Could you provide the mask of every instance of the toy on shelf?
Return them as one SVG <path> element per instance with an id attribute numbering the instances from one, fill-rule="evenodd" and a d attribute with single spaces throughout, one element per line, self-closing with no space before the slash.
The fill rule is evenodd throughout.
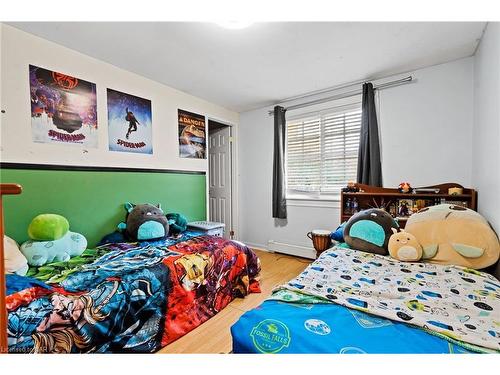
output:
<path id="1" fill-rule="evenodd" d="M 156 205 L 148 204 L 139 204 L 137 205 L 127 202 L 124 206 L 127 213 L 125 221 L 118 225 L 118 229 L 123 232 L 127 240 L 131 241 L 157 239 L 167 237 L 169 233 L 169 224 L 167 219 L 161 208 L 160 204 Z"/>
<path id="2" fill-rule="evenodd" d="M 342 192 L 358 192 L 361 190 L 355 185 L 357 184 L 349 180 L 346 187 L 342 188 Z"/>
<path id="3" fill-rule="evenodd" d="M 401 182 L 398 187 L 398 191 L 401 193 L 411 193 L 413 189 L 412 189 L 411 185 L 407 182 Z"/>
<path id="4" fill-rule="evenodd" d="M 33 219 L 28 228 L 28 233 L 31 239 L 22 244 L 20 250 L 27 260 L 29 266 L 43 266 L 44 264 L 56 261 L 67 261 L 72 257 L 81 255 L 87 246 L 87 240 L 82 234 L 69 231 L 69 223 L 67 219 L 62 216 L 54 214 L 42 214 Z"/>
<path id="5" fill-rule="evenodd" d="M 390 256 L 401 261 L 415 262 L 420 260 L 422 258 L 423 252 L 421 245 L 413 234 L 409 233 L 402 229 L 398 232 L 396 229 L 392 228 L 393 233 L 389 239 L 388 245 L 388 249 Z"/>

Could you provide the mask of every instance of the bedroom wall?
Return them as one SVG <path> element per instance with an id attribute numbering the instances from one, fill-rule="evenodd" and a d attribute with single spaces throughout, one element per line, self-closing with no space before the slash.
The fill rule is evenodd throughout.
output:
<path id="1" fill-rule="evenodd" d="M 396 186 L 403 180 L 410 181 L 415 187 L 445 182 L 457 182 L 467 186 L 471 185 L 472 156 L 471 145 L 473 113 L 473 58 L 465 58 L 459 60 L 410 72 L 417 79 L 415 83 L 380 91 L 378 99 L 383 167 L 384 185 L 388 187 Z M 299 246 L 296 250 L 310 256 L 311 241 L 304 235 L 313 228 L 335 229 L 339 224 L 339 202 L 288 201 L 288 220 L 276 222 L 271 216 L 273 119 L 267 115 L 271 107 L 267 107 L 240 114 L 239 139 L 239 161 L 240 215 L 240 231 L 242 240 L 257 247 L 266 248 L 269 240 Z M 393 77 L 399 78 L 408 74 Z"/>
<path id="2" fill-rule="evenodd" d="M 202 220 L 207 218 L 207 199 L 208 189 L 205 176 L 208 168 L 208 159 L 179 158 L 177 108 L 202 114 L 210 118 L 235 125 L 239 122 L 239 114 L 204 100 L 174 89 L 4 24 L 0 24 L 1 53 L 0 58 L 0 87 L 1 109 L 6 112 L 0 115 L 1 138 L 0 159 L 2 163 L 52 164 L 76 167 L 109 167 L 189 171 L 202 172 L 197 175 L 170 173 L 128 172 L 48 171 L 41 168 L 37 171 L 1 170 L 1 182 L 16 182 L 24 184 L 24 193 L 19 197 L 6 198 L 6 232 L 22 243 L 26 238 L 26 227 L 33 216 L 44 212 L 58 212 L 68 217 L 74 230 L 86 234 L 92 247 L 104 233 L 111 232 L 124 216 L 123 203 L 128 200 L 136 203 L 149 202 L 161 202 L 167 212 L 182 212 L 191 220 Z M 98 132 L 98 148 L 83 148 L 77 145 L 36 143 L 32 141 L 28 65 L 30 64 L 72 75 L 97 84 Z M 106 88 L 110 88 L 152 100 L 153 146 L 153 155 L 108 151 L 108 138 Z M 39 196 L 40 191 L 44 191 L 43 200 Z M 29 176 L 37 176 L 37 181 Z"/>
<path id="3" fill-rule="evenodd" d="M 6 111 L 1 116 L 1 125 L 2 147 L 0 155 L 2 162 L 54 164 L 93 166 L 151 168 L 200 171 L 206 171 L 208 164 L 206 159 L 188 159 L 179 157 L 177 114 L 178 108 L 202 114 L 215 119 L 237 125 L 239 117 L 237 113 L 106 63 L 1 23 L 1 108 Z M 30 64 L 72 75 L 97 84 L 98 123 L 99 142 L 98 147 L 85 149 L 75 145 L 32 143 L 28 70 Z M 106 88 L 110 88 L 152 100 L 153 136 L 153 155 L 108 151 Z"/>
<path id="4" fill-rule="evenodd" d="M 500 235 L 500 200 L 498 196 L 500 189 L 500 70 L 500 23 L 494 22 L 488 24 L 483 37 L 475 55 L 474 72 L 474 118 L 472 180 L 475 188 L 479 191 L 478 198 L 478 211 L 488 219 L 496 231 Z"/>

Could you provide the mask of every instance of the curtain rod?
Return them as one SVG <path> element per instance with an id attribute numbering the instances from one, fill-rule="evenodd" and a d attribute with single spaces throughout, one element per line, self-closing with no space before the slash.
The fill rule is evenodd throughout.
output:
<path id="1" fill-rule="evenodd" d="M 285 107 L 285 110 L 291 110 L 305 107 L 313 105 L 320 104 L 334 100 L 339 99 L 350 97 L 361 94 L 363 89 L 357 89 L 324 98 L 319 99 L 303 103 Z M 397 80 L 384 83 L 378 85 L 374 85 L 374 90 L 381 89 L 396 86 L 412 82 L 413 78 L 411 75 L 404 78 Z M 274 116 L 274 110 L 271 110 L 268 112 L 270 116 Z"/>

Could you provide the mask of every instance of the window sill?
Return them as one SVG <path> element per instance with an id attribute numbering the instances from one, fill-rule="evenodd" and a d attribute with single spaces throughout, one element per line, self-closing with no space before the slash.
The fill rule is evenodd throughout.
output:
<path id="1" fill-rule="evenodd" d="M 305 195 L 290 195 L 286 197 L 288 207 L 289 206 L 306 207 L 338 208 L 340 208 L 340 196 L 338 195 L 313 197 Z"/>

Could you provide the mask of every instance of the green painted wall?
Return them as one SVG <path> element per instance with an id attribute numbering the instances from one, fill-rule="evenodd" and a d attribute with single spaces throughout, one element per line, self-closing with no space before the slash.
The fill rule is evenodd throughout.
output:
<path id="1" fill-rule="evenodd" d="M 3 169 L 0 172 L 0 182 L 5 183 L 20 183 L 24 189 L 20 196 L 4 196 L 4 213 L 6 233 L 20 243 L 28 239 L 27 228 L 32 218 L 41 213 L 56 213 L 64 216 L 70 221 L 70 230 L 82 233 L 87 237 L 90 247 L 94 246 L 103 236 L 115 230 L 117 224 L 125 218 L 123 204 L 128 201 L 135 203 L 161 203 L 165 212 L 180 212 L 187 216 L 188 220 L 204 220 L 206 216 L 206 175 L 196 174 L 107 171 L 70 171 Z"/>

